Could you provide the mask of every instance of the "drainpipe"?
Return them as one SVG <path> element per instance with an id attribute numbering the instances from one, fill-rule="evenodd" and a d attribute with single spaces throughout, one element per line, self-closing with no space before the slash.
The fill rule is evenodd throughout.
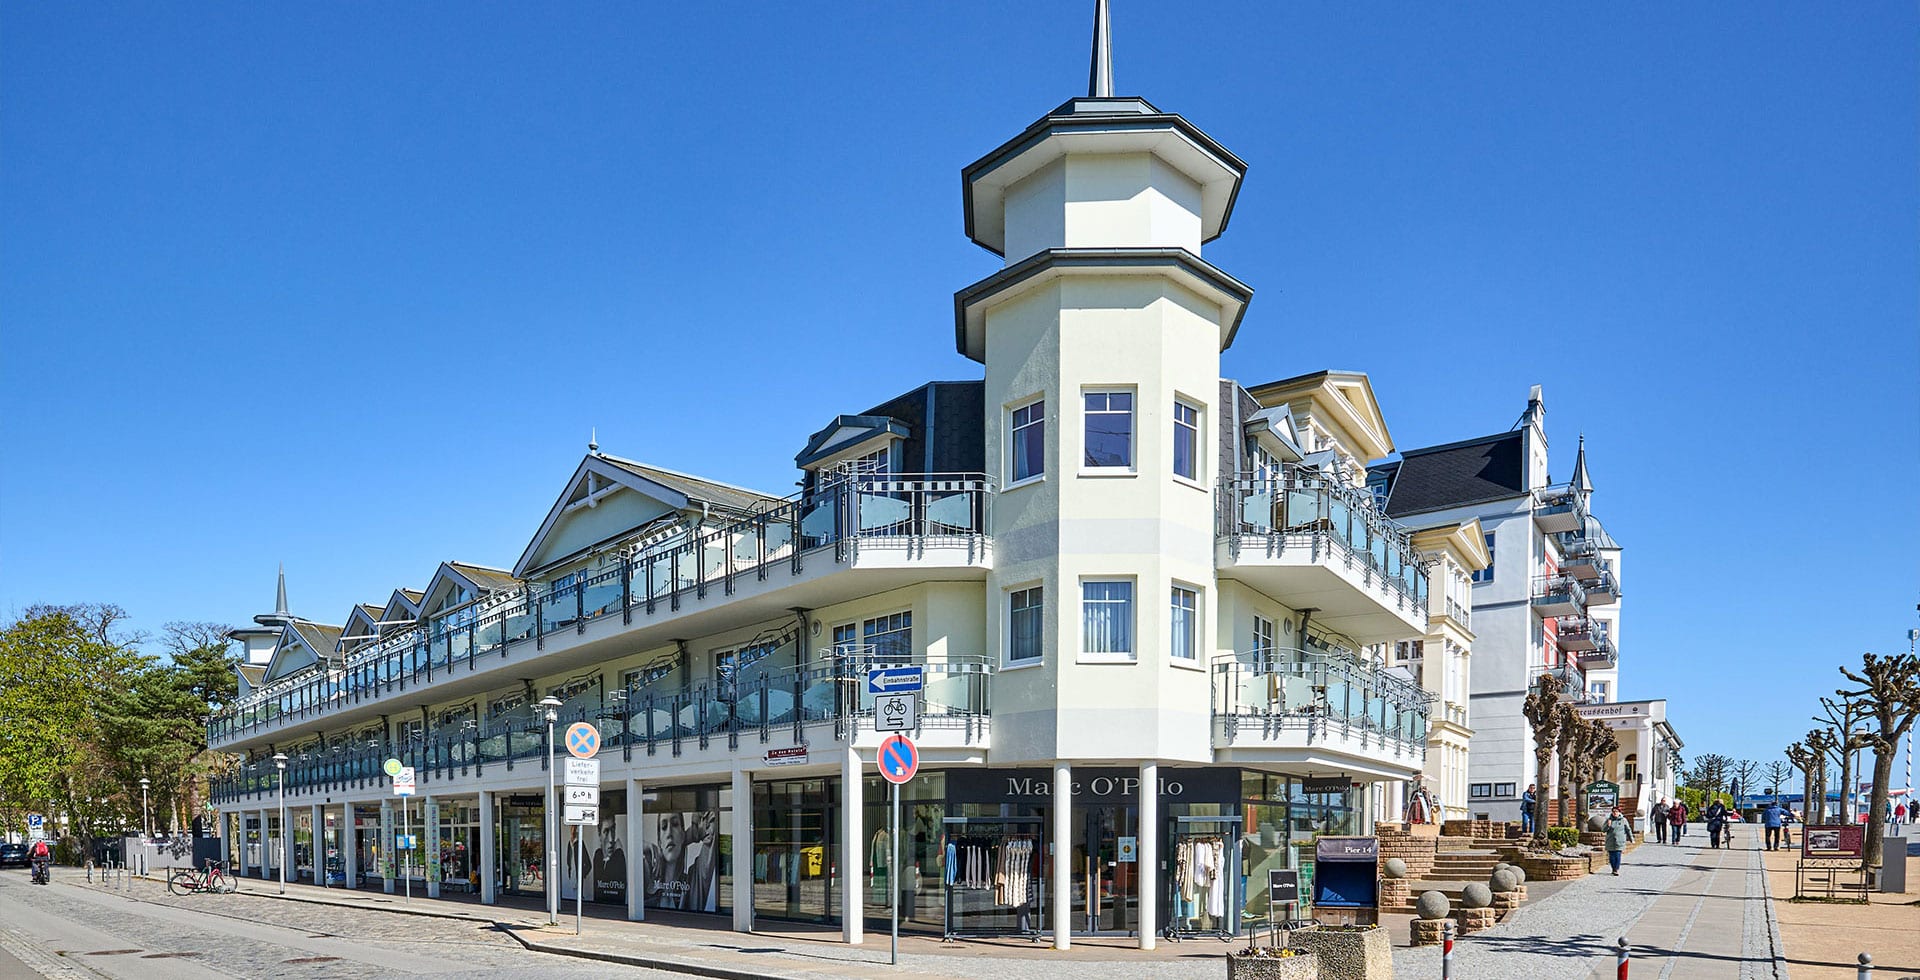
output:
<path id="1" fill-rule="evenodd" d="M 811 627 L 810 610 L 804 607 L 791 607 L 799 626 L 796 643 L 795 666 L 796 670 L 804 669 L 806 664 L 810 661 L 810 631 Z"/>

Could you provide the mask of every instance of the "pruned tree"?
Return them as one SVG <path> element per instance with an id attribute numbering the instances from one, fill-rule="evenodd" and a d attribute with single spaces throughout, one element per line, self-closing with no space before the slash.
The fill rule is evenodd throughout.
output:
<path id="1" fill-rule="evenodd" d="M 1534 688 L 1523 703 L 1523 714 L 1531 725 L 1534 741 L 1536 795 L 1533 807 L 1533 835 L 1529 843 L 1533 849 L 1543 850 L 1547 848 L 1547 794 L 1544 788 L 1549 785 L 1554 751 L 1559 738 L 1559 728 L 1562 716 L 1559 710 L 1561 687 L 1559 680 L 1550 674 L 1542 674 L 1537 678 Z"/>
<path id="2" fill-rule="evenodd" d="M 1562 825 L 1579 826 L 1574 813 L 1573 800 L 1577 761 L 1583 752 L 1584 726 L 1572 703 L 1561 701 L 1556 709 L 1560 717 L 1555 744 L 1558 780 L 1557 784 L 1558 818 Z"/>
<path id="3" fill-rule="evenodd" d="M 1840 794 L 1838 820 L 1842 823 L 1852 822 L 1857 780 L 1853 770 L 1853 756 L 1856 751 L 1869 747 L 1869 736 L 1864 724 L 1866 709 L 1856 698 L 1836 690 L 1839 700 L 1822 697 L 1820 703 L 1824 717 L 1816 716 L 1811 720 L 1829 727 L 1832 737 L 1828 742 L 1827 751 L 1839 769 Z"/>
<path id="4" fill-rule="evenodd" d="M 1814 790 L 1817 783 L 1824 784 L 1824 780 L 1818 777 L 1824 768 L 1825 761 L 1824 752 L 1815 747 L 1810 747 L 1805 740 L 1790 744 L 1785 750 L 1786 759 L 1801 772 L 1803 779 L 1803 809 L 1802 818 L 1808 822 L 1817 822 Z"/>
<path id="5" fill-rule="evenodd" d="M 1767 785 L 1767 791 L 1777 803 L 1781 794 L 1781 788 L 1793 775 L 1797 765 L 1786 759 L 1773 759 L 1761 766 L 1761 774 Z"/>
<path id="6" fill-rule="evenodd" d="M 1596 781 L 1605 773 L 1606 762 L 1619 748 L 1619 742 L 1614 732 L 1598 720 L 1581 719 L 1588 732 L 1582 740 L 1582 751 L 1576 773 L 1576 796 L 1581 826 L 1585 826 L 1589 814 L 1586 787 Z"/>
<path id="7" fill-rule="evenodd" d="M 1857 689 L 1836 691 L 1838 696 L 1860 706 L 1863 720 L 1873 723 L 1863 729 L 1864 747 L 1871 748 L 1874 754 L 1874 773 L 1866 825 L 1864 867 L 1881 866 L 1886 821 L 1880 818 L 1888 804 L 1893 763 L 1900 740 L 1913 726 L 1920 713 L 1920 659 L 1911 654 L 1884 656 L 1866 653 L 1859 671 L 1841 668 L 1841 673 L 1856 685 Z"/>
<path id="8" fill-rule="evenodd" d="M 1823 823 L 1827 818 L 1826 798 L 1829 784 L 1832 733 L 1824 728 L 1816 728 L 1809 731 L 1803 742 L 1811 757 L 1808 771 L 1811 781 L 1803 819 L 1810 823 Z"/>

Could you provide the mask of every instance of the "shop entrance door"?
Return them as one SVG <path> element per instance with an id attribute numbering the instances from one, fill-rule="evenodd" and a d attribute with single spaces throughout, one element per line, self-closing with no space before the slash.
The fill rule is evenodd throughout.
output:
<path id="1" fill-rule="evenodd" d="M 497 878 L 505 895 L 545 895 L 546 881 L 546 863 L 543 808 L 538 807 L 510 810 L 501 819 L 497 841 Z"/>
<path id="2" fill-rule="evenodd" d="M 1075 808 L 1072 823 L 1073 899 L 1072 920 L 1076 934 L 1099 935 L 1128 935 L 1138 930 L 1138 818 L 1136 806 L 1097 805 Z"/>

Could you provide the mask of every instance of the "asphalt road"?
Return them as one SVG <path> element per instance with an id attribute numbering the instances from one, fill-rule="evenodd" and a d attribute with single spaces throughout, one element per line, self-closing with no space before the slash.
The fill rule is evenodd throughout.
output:
<path id="1" fill-rule="evenodd" d="M 366 978 L 402 976 L 497 980 L 514 975 L 571 980 L 578 978 L 661 980 L 682 975 L 530 952 L 484 923 L 329 907 L 242 895 L 169 896 L 157 883 L 135 882 L 131 893 L 87 884 L 79 873 L 65 868 L 50 886 L 31 886 L 26 871 L 0 871 L 0 980 L 18 977 L 121 978 L 128 980 L 198 980 L 209 977 L 276 978 Z"/>

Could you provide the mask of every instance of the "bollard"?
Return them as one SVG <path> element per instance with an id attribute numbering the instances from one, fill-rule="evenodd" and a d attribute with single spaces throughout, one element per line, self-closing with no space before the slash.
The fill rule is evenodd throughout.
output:
<path id="1" fill-rule="evenodd" d="M 1862 952 L 1858 957 L 1858 980 L 1872 980 L 1873 971 L 1871 955 Z"/>
<path id="2" fill-rule="evenodd" d="M 1450 980 L 1454 951 L 1454 923 L 1450 920 L 1443 923 L 1443 941 L 1442 974 L 1443 980 Z"/>
<path id="3" fill-rule="evenodd" d="M 1630 955 L 1628 940 L 1623 936 L 1618 939 L 1617 946 L 1617 974 L 1618 980 L 1627 980 L 1629 973 L 1629 961 Z"/>

